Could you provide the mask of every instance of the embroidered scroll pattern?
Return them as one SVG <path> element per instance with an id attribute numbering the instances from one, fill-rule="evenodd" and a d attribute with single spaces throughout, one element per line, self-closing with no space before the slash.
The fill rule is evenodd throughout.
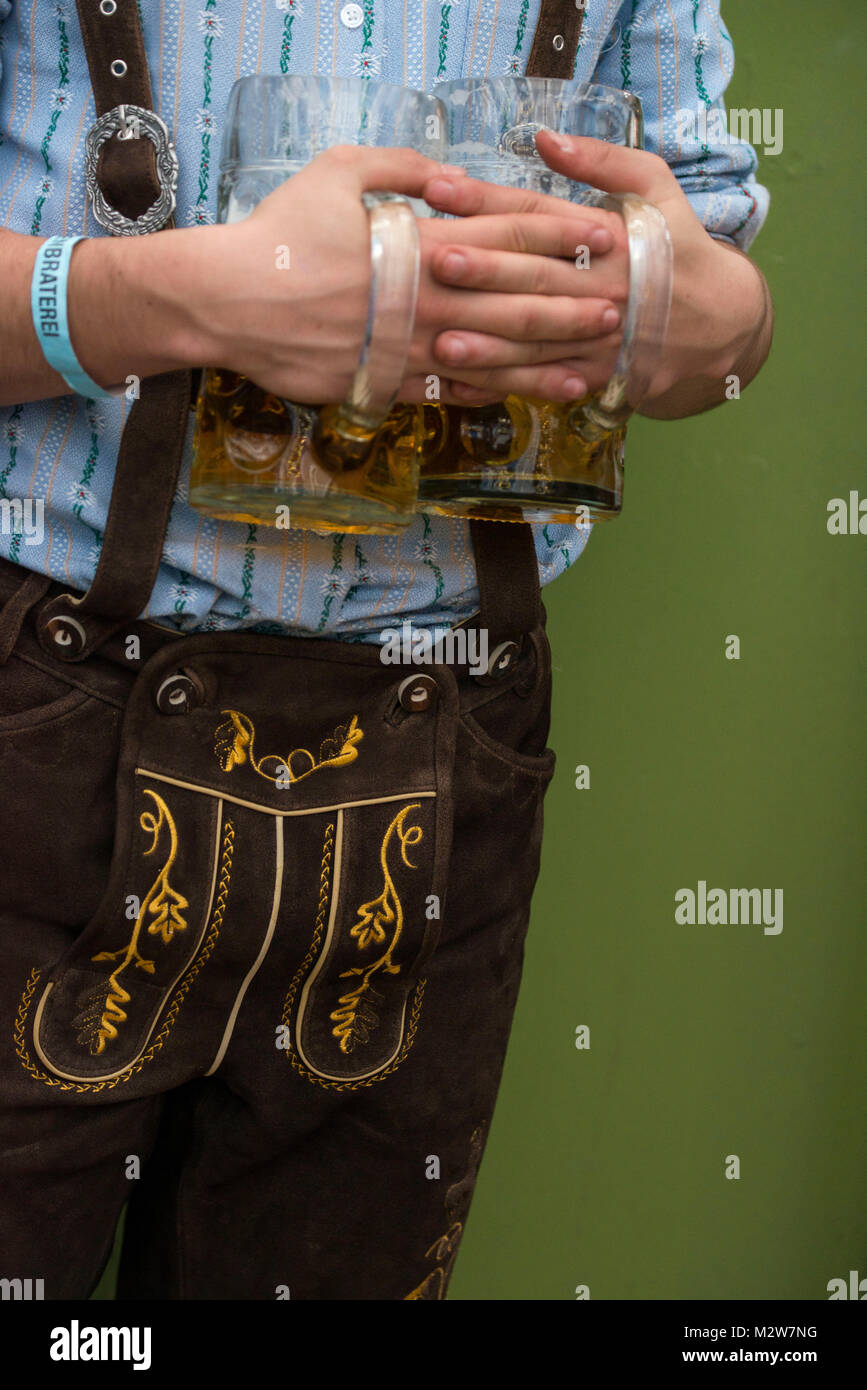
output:
<path id="1" fill-rule="evenodd" d="M 262 777 L 276 784 L 291 785 L 325 767 L 335 767 L 345 765 L 355 760 L 358 755 L 357 745 L 363 737 L 363 731 L 358 725 L 358 716 L 353 716 L 348 723 L 338 726 L 332 735 L 323 739 L 320 745 L 318 760 L 305 748 L 295 749 L 285 757 L 275 754 L 267 754 L 257 758 L 254 752 L 255 729 L 252 720 L 240 711 L 227 709 L 220 712 L 230 717 L 216 728 L 214 751 L 224 772 L 229 772 L 249 760 L 251 767 Z M 273 772 L 267 769 L 266 765 L 273 766 Z"/>
<path id="2" fill-rule="evenodd" d="M 149 916 L 154 919 L 147 924 L 147 934 L 160 936 L 164 944 L 169 944 L 177 931 L 187 930 L 187 922 L 183 914 L 189 905 L 188 900 L 170 885 L 169 872 L 177 857 L 178 839 L 176 826 L 166 803 L 156 792 L 146 788 L 144 794 L 154 801 L 157 812 L 143 811 L 138 822 L 152 838 L 150 848 L 144 851 L 145 856 L 154 853 L 165 829 L 169 838 L 168 853 L 164 864 L 142 903 L 128 945 L 117 951 L 102 951 L 90 958 L 95 962 L 121 960 L 119 964 L 106 981 L 87 993 L 84 998 L 84 1007 L 73 1020 L 79 1044 L 87 1047 L 92 1055 L 100 1055 L 108 1044 L 118 1037 L 118 1027 L 126 1021 L 127 1015 L 123 1007 L 132 997 L 119 978 L 131 966 L 152 975 L 155 970 L 154 960 L 143 957 L 138 949 L 141 932 Z"/>
<path id="3" fill-rule="evenodd" d="M 357 910 L 358 922 L 350 929 L 350 935 L 356 938 L 359 951 L 364 951 L 371 945 L 380 945 L 388 940 L 386 950 L 368 966 L 351 967 L 341 973 L 340 978 L 360 977 L 357 985 L 339 998 L 338 1008 L 328 1016 L 337 1026 L 331 1031 L 339 1041 L 340 1050 L 345 1054 L 352 1052 L 358 1044 L 365 1044 L 380 1022 L 376 1008 L 382 1001 L 382 997 L 371 982 L 378 973 L 399 974 L 401 966 L 393 964 L 393 955 L 403 929 L 403 910 L 388 864 L 389 847 L 394 833 L 399 838 L 401 859 L 408 868 L 415 868 L 406 855 L 408 848 L 419 843 L 423 836 L 421 827 L 416 825 L 405 828 L 404 823 L 410 812 L 421 808 L 419 803 L 413 803 L 403 808 L 393 819 L 383 838 L 380 854 L 384 883 L 381 893 L 374 899 L 361 905 Z"/>
<path id="4" fill-rule="evenodd" d="M 130 1065 L 116 1075 L 97 1082 L 76 1082 L 60 1080 L 39 1069 L 28 1053 L 25 1033 L 31 1002 L 42 972 L 38 967 L 33 967 L 21 999 L 13 1031 L 15 1050 L 24 1068 L 37 1080 L 51 1087 L 82 1094 L 110 1090 L 130 1080 L 160 1051 L 170 1034 L 183 1002 L 212 952 L 219 936 L 226 907 L 232 871 L 235 831 L 233 821 L 227 820 L 224 825 L 223 845 L 219 883 L 206 938 L 198 955 L 176 991 L 159 1032 L 145 1052 Z"/>

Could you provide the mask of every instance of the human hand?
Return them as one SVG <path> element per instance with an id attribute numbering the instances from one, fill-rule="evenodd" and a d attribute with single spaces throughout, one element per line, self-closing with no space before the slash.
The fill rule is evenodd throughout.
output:
<path id="1" fill-rule="evenodd" d="M 542 130 L 535 139 L 539 153 L 552 170 L 610 193 L 630 191 L 656 206 L 666 219 L 674 251 L 674 282 L 667 338 L 644 402 L 653 414 L 652 402 L 698 379 L 722 383 L 749 346 L 758 322 L 767 312 L 760 274 L 747 257 L 733 254 L 731 247 L 712 238 L 697 217 L 671 168 L 657 155 L 588 138 L 563 136 Z M 578 222 L 592 210 L 549 197 L 450 177 L 434 181 L 449 190 L 438 198 L 431 183 L 424 196 L 443 211 L 474 215 L 520 210 L 535 214 L 551 213 L 555 204 Z M 596 260 L 575 288 L 577 294 L 605 294 L 621 305 L 628 288 L 628 247 L 623 220 L 609 212 L 609 222 L 616 244 L 614 251 Z M 614 362 L 601 343 L 590 340 L 577 364 L 582 369 L 586 359 L 588 384 L 594 389 L 608 378 L 599 379 L 597 368 L 609 374 Z M 473 340 L 469 345 L 473 365 L 493 365 L 501 360 L 504 349 L 494 341 Z M 480 267 L 472 266 L 470 284 Z M 448 271 L 440 266 L 439 273 L 448 279 Z"/>
<path id="2" fill-rule="evenodd" d="M 602 388 L 614 369 L 622 337 L 620 322 L 628 299 L 629 281 L 628 243 L 624 221 L 615 213 L 539 193 L 446 174 L 425 185 L 425 200 L 434 208 L 466 220 L 432 224 L 452 231 L 453 238 L 477 224 L 492 223 L 509 226 L 514 254 L 508 265 L 500 263 L 483 242 L 468 246 L 449 246 L 431 260 L 433 272 L 443 283 L 478 292 L 512 289 L 515 296 L 510 316 L 493 332 L 447 330 L 439 335 L 432 347 L 443 368 L 461 377 L 452 387 L 462 402 L 472 404 L 502 398 L 484 390 L 495 386 L 504 369 L 524 360 L 548 363 L 549 384 L 561 380 L 566 369 L 579 378 L 579 396 Z M 595 316 L 593 307 L 603 303 L 618 311 L 618 321 L 609 327 Z M 518 386 L 517 393 L 564 400 L 548 390 L 531 390 Z M 559 228 L 559 243 L 540 229 L 553 218 Z M 571 342 L 564 341 L 563 329 L 575 324 Z M 543 154 L 547 132 L 540 132 Z M 542 303 L 529 296 L 548 296 Z"/>
<path id="3" fill-rule="evenodd" d="M 212 328 L 206 365 L 219 365 L 243 374 L 282 397 L 325 403 L 345 400 L 357 366 L 367 320 L 370 273 L 368 218 L 360 197 L 366 189 L 387 189 L 418 198 L 433 176 L 460 177 L 460 173 L 409 150 L 338 147 L 320 156 L 269 195 L 240 223 L 208 229 L 216 258 L 211 281 L 213 296 L 207 307 Z M 579 306 L 564 294 L 575 268 L 553 258 L 572 255 L 577 222 L 566 218 L 556 199 L 548 215 L 528 218 L 509 213 L 450 222 L 420 219 L 421 275 L 414 331 L 401 400 L 425 400 L 427 379 L 444 371 L 434 345 L 446 329 L 501 336 L 511 347 L 502 370 L 484 372 L 485 400 L 498 400 L 512 390 L 570 401 L 586 392 L 567 358 L 585 337 L 604 334 L 603 314 L 617 311 L 608 299 L 588 298 Z M 471 246 L 484 253 L 487 280 L 483 292 L 443 284 L 434 269 Z M 613 243 L 603 218 L 596 216 L 580 228 L 600 255 Z M 549 264 L 561 270 L 559 299 L 538 287 L 539 267 Z M 445 379 L 439 398 L 447 403 L 464 403 L 475 394 L 455 394 Z M 566 360 L 552 366 L 545 343 L 553 335 L 557 337 L 556 356 Z M 288 247 L 289 270 L 279 268 L 278 248 Z M 450 373 L 463 379 L 463 370 L 451 363 Z"/>

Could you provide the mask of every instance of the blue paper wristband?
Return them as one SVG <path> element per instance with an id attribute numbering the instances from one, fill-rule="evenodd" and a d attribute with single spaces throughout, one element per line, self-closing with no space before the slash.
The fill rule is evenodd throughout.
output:
<path id="1" fill-rule="evenodd" d="M 37 252 L 31 286 L 31 313 L 39 344 L 49 365 L 63 377 L 74 393 L 91 397 L 114 397 L 118 392 L 104 390 L 85 373 L 76 356 L 69 337 L 67 314 L 67 281 L 72 248 L 85 238 L 53 236 L 44 242 Z"/>

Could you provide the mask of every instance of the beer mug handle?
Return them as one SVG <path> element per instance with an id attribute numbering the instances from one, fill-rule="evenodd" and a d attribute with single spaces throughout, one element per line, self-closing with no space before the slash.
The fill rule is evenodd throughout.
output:
<path id="1" fill-rule="evenodd" d="M 645 398 L 666 338 L 673 285 L 673 247 L 664 217 L 656 207 L 633 194 L 601 195 L 593 200 L 594 205 L 618 212 L 626 224 L 629 252 L 630 280 L 622 343 L 613 374 L 600 394 L 587 403 L 582 412 L 588 436 L 594 437 L 620 427 Z M 579 433 L 585 434 L 585 428 L 579 427 Z"/>
<path id="2" fill-rule="evenodd" d="M 332 428 L 345 429 L 357 437 L 358 430 L 375 432 L 388 416 L 404 376 L 413 332 L 420 271 L 420 246 L 416 219 L 408 200 L 399 194 L 376 192 L 361 195 L 369 213 L 371 260 L 371 284 L 365 339 L 352 387 L 346 399 L 337 409 L 330 422 Z"/>

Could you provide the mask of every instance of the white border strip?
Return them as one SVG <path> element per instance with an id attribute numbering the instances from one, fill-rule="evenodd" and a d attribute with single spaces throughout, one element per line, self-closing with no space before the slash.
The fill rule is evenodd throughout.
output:
<path id="1" fill-rule="evenodd" d="M 309 815 L 346 809 L 358 806 L 381 804 L 401 800 L 423 797 L 436 797 L 437 793 L 433 790 L 409 791 L 391 795 L 312 807 L 299 810 L 277 810 L 259 803 L 232 796 L 208 787 L 173 778 L 166 775 L 153 772 L 143 767 L 137 767 L 134 773 L 147 778 L 198 792 L 205 795 L 278 817 Z"/>
<path id="2" fill-rule="evenodd" d="M 213 1074 L 221 1063 L 228 1048 L 240 1008 L 249 985 L 261 966 L 269 949 L 274 933 L 281 900 L 284 863 L 284 852 L 282 819 L 278 817 L 275 821 L 276 843 L 276 857 L 274 889 L 271 915 L 266 933 L 257 958 L 247 974 L 239 990 L 225 1029 L 222 1041 L 214 1062 L 204 1075 L 209 1076 Z"/>

